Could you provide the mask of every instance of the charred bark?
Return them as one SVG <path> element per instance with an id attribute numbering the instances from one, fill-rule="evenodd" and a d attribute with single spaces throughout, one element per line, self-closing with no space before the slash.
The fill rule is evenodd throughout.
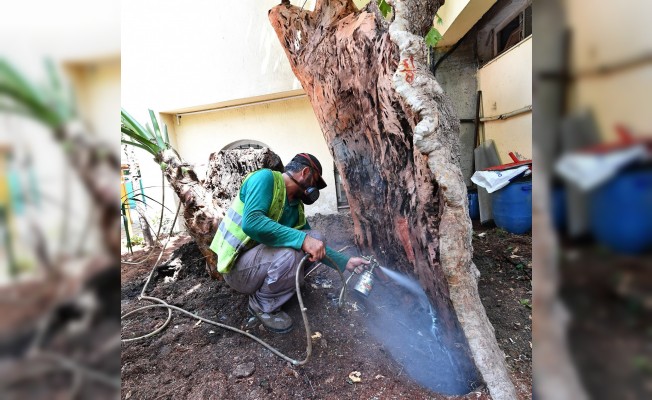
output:
<path id="1" fill-rule="evenodd" d="M 308 95 L 343 182 L 350 206 L 357 244 L 387 265 L 417 276 L 437 311 L 446 343 L 472 356 L 494 398 L 515 398 L 515 392 L 504 363 L 504 356 L 498 347 L 492 327 L 487 318 L 477 291 L 478 271 L 472 263 L 471 228 L 466 201 L 466 189 L 459 165 L 459 123 L 449 100 L 427 68 L 423 39 L 442 1 L 393 1 L 395 20 L 391 25 L 382 17 L 374 1 L 361 11 L 349 0 L 323 0 L 316 3 L 315 11 L 307 11 L 284 3 L 270 10 L 269 17 L 296 75 Z"/>
<path id="2" fill-rule="evenodd" d="M 282 172 L 284 168 L 280 157 L 267 148 L 259 150 L 238 150 L 238 149 L 223 151 L 211 154 L 209 161 L 209 167 L 206 174 L 205 187 L 212 192 L 213 201 L 216 206 L 225 212 L 240 189 L 240 184 L 245 176 L 249 173 L 263 167 Z"/>

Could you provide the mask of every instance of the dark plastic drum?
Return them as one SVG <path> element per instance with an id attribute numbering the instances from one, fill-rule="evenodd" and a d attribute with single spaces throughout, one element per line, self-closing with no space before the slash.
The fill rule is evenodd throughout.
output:
<path id="1" fill-rule="evenodd" d="M 591 230 L 596 240 L 617 252 L 628 254 L 639 254 L 652 248 L 652 168 L 626 171 L 622 173 L 594 191 L 591 196 L 590 212 Z"/>
<path id="2" fill-rule="evenodd" d="M 469 213 L 470 217 L 472 220 L 476 220 L 480 219 L 480 213 L 479 206 L 478 193 L 474 191 L 468 193 L 468 197 Z"/>
<path id="3" fill-rule="evenodd" d="M 532 184 L 531 179 L 519 179 L 512 182 L 505 187 L 497 191 L 492 194 L 492 205 L 494 221 L 497 226 L 509 232 L 516 234 L 523 234 L 529 232 L 532 227 Z"/>

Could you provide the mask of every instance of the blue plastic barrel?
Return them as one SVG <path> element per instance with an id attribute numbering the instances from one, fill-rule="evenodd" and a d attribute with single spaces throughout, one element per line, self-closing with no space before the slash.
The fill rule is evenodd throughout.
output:
<path id="1" fill-rule="evenodd" d="M 617 252 L 628 254 L 639 254 L 652 247 L 652 169 L 639 170 L 641 169 L 622 173 L 596 190 L 591 194 L 590 211 L 591 230 L 596 240 Z"/>
<path id="2" fill-rule="evenodd" d="M 562 186 L 552 187 L 551 196 L 552 196 L 550 204 L 551 208 L 551 213 L 553 224 L 557 231 L 563 231 L 566 226 L 567 213 L 566 198 L 566 189 Z"/>
<path id="3" fill-rule="evenodd" d="M 505 187 L 497 191 L 492 194 L 492 205 L 494 221 L 497 226 L 511 233 L 518 234 L 528 233 L 532 227 L 532 185 L 531 178 L 527 180 L 519 180 L 513 181 Z"/>
<path id="4" fill-rule="evenodd" d="M 469 215 L 472 220 L 478 220 L 480 217 L 479 203 L 478 196 L 477 192 L 473 191 L 468 193 L 468 197 Z"/>

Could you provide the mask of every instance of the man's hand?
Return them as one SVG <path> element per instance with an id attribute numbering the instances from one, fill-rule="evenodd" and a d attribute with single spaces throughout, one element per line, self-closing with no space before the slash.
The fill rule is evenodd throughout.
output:
<path id="1" fill-rule="evenodd" d="M 303 243 L 301 249 L 305 252 L 311 255 L 310 261 L 320 261 L 325 255 L 326 251 L 325 246 L 323 242 L 312 237 L 307 234 Z"/>
<path id="2" fill-rule="evenodd" d="M 360 257 L 353 257 L 351 258 L 350 258 L 346 265 L 346 270 L 353 273 L 354 272 L 358 274 L 362 273 L 363 272 L 365 268 L 362 266 L 370 264 L 370 261 Z"/>

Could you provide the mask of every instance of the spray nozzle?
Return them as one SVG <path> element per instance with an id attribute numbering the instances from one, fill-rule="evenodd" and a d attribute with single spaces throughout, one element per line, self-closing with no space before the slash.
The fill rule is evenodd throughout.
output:
<path id="1" fill-rule="evenodd" d="M 367 271 L 363 272 L 357 283 L 354 287 L 354 291 L 366 297 L 368 296 L 371 291 L 373 287 L 373 272 L 376 267 L 379 266 L 378 261 L 372 256 L 363 256 L 361 257 L 370 262 L 369 264 L 364 266 Z"/>
<path id="2" fill-rule="evenodd" d="M 370 262 L 370 264 L 364 266 L 365 269 L 373 273 L 373 271 L 377 266 L 378 268 L 379 264 L 377 260 L 374 256 L 368 255 L 370 256 L 362 256 L 362 258 Z"/>

